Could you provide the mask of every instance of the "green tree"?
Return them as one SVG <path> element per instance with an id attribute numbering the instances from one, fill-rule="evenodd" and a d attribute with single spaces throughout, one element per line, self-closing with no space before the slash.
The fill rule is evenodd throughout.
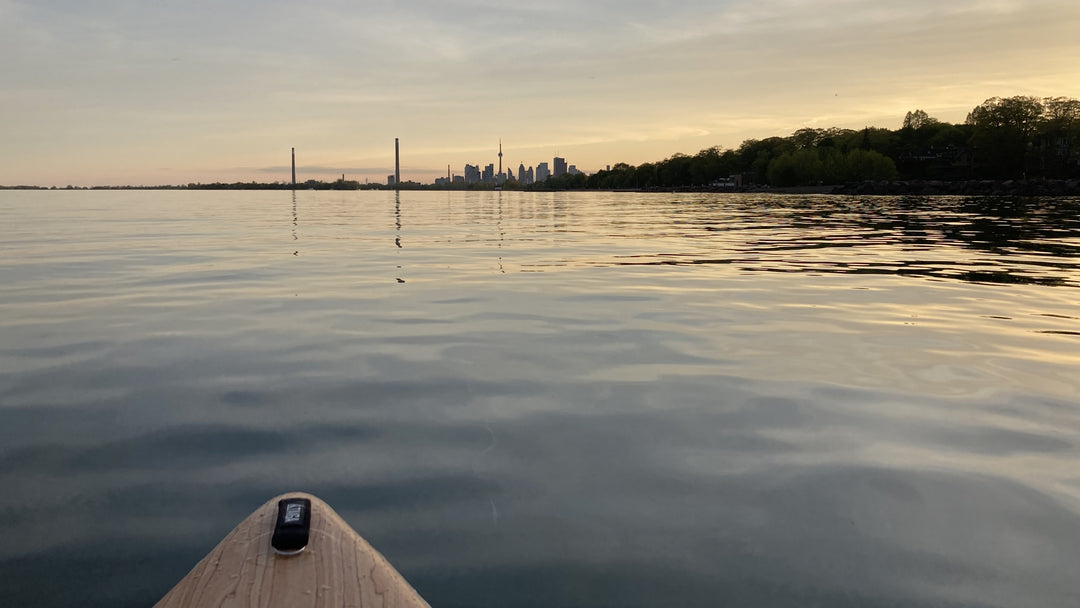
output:
<path id="1" fill-rule="evenodd" d="M 645 163 L 635 168 L 633 176 L 632 187 L 643 188 L 655 187 L 659 185 L 658 176 L 657 165 L 652 163 Z"/>
<path id="2" fill-rule="evenodd" d="M 719 178 L 731 175 L 734 171 L 733 154 L 726 154 L 719 145 L 699 151 L 692 159 L 689 169 L 691 183 L 698 185 L 705 185 Z"/>
<path id="3" fill-rule="evenodd" d="M 690 170 L 691 158 L 684 154 L 676 154 L 671 157 L 657 164 L 656 173 L 658 186 L 667 187 L 686 185 L 690 183 Z"/>
<path id="4" fill-rule="evenodd" d="M 1040 161 L 1040 169 L 1043 174 L 1056 177 L 1072 177 L 1080 175 L 1080 100 L 1062 97 L 1042 99 L 1044 110 L 1036 140 Z"/>
<path id="5" fill-rule="evenodd" d="M 923 127 L 934 125 L 940 123 L 937 119 L 930 116 L 924 110 L 918 109 L 916 110 L 907 112 L 903 120 L 902 129 L 919 129 Z"/>
<path id="6" fill-rule="evenodd" d="M 766 173 L 769 184 L 780 187 L 813 185 L 819 183 L 824 172 L 824 166 L 816 149 L 802 149 L 791 152 L 785 152 L 768 164 Z"/>
<path id="7" fill-rule="evenodd" d="M 808 149 L 786 152 L 772 161 L 769 165 L 767 175 L 770 184 L 778 187 L 835 184 L 853 181 L 880 181 L 897 179 L 898 171 L 893 160 L 875 151 L 869 150 L 855 149 L 844 152 L 832 146 L 820 146 L 815 149 Z"/>
<path id="8" fill-rule="evenodd" d="M 975 147 L 977 168 L 983 176 L 996 178 L 1019 177 L 1026 174 L 1030 166 L 1033 137 L 1038 130 L 1044 107 L 1039 99 L 1027 96 L 1016 96 L 1008 98 L 990 98 L 972 110 L 967 116 L 966 123 L 973 127 L 971 143 Z"/>
<path id="9" fill-rule="evenodd" d="M 779 137 L 771 137 L 763 140 L 748 139 L 743 142 L 736 151 L 739 166 L 742 172 L 748 174 L 750 183 L 767 183 L 767 169 L 772 160 L 787 152 L 795 151 L 794 145 L 788 139 Z"/>
<path id="10" fill-rule="evenodd" d="M 843 171 L 839 176 L 841 181 L 885 181 L 897 179 L 899 175 L 894 160 L 878 152 L 871 150 L 854 149 L 843 156 Z"/>
<path id="11" fill-rule="evenodd" d="M 795 149 L 805 149 L 815 147 L 818 143 L 825 135 L 823 130 L 811 128 L 803 128 L 797 130 L 790 135 L 788 139 L 793 145 Z"/>

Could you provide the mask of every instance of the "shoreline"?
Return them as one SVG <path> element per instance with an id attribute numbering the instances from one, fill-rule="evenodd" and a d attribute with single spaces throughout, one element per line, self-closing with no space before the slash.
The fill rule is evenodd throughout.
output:
<path id="1" fill-rule="evenodd" d="M 622 191 L 651 192 L 683 192 L 748 193 L 798 195 L 895 195 L 932 196 L 938 195 L 981 196 L 1080 196 L 1080 179 L 1034 179 L 1030 180 L 964 180 L 958 181 L 924 180 L 868 181 L 834 185 L 800 186 L 785 187 L 751 186 L 736 188 L 694 187 L 670 188 L 647 188 Z"/>
<path id="2" fill-rule="evenodd" d="M 1080 196 L 1080 179 L 1034 179 L 1030 180 L 975 180 L 953 181 L 925 180 L 902 180 L 890 182 L 859 182 L 835 187 L 831 194 L 848 195 L 952 195 L 985 196 Z"/>
<path id="3" fill-rule="evenodd" d="M 1057 197 L 1080 196 L 1080 179 L 1022 179 L 1018 180 L 962 180 L 958 181 L 924 180 L 868 181 L 834 185 L 776 187 L 755 185 L 735 188 L 727 187 L 698 186 L 635 188 L 609 190 L 536 188 L 511 191 L 534 192 L 575 191 L 579 192 L 602 191 L 621 193 L 726 193 L 794 195 L 926 196 L 946 195 L 969 196 L 1034 196 Z M 0 191 L 7 190 L 77 191 L 90 190 L 292 190 L 276 184 L 245 184 L 209 187 L 171 186 L 100 186 L 59 188 L 21 185 L 13 186 L 0 186 Z M 492 190 L 471 190 L 456 188 L 401 188 L 406 191 L 496 191 Z M 390 187 L 350 189 L 346 190 L 392 190 Z M 326 191 L 332 188 L 319 188 Z"/>

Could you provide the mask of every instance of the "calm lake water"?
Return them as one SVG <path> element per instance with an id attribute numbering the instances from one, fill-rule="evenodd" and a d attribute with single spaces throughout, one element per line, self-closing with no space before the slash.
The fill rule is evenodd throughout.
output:
<path id="1" fill-rule="evenodd" d="M 1080 591 L 1080 200 L 577 193 L 0 191 L 0 539 L 0 602 L 9 606 L 149 606 L 241 519 L 275 494 L 299 488 L 323 497 L 394 564 L 436 608 L 595 606 L 1077 606 Z"/>

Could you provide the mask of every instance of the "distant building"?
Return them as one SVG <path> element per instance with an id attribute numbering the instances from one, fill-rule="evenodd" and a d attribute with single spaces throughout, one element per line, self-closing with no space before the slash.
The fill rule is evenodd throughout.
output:
<path id="1" fill-rule="evenodd" d="M 489 163 L 484 169 L 482 177 L 482 181 L 485 183 L 495 183 L 495 166 L 493 163 Z"/>
<path id="2" fill-rule="evenodd" d="M 517 180 L 523 184 L 527 184 L 525 177 L 525 167 L 523 163 L 520 163 L 518 169 Z"/>
<path id="3" fill-rule="evenodd" d="M 559 157 L 554 157 L 553 161 L 554 169 L 554 176 L 558 177 L 567 173 L 567 168 L 566 159 Z"/>
<path id="4" fill-rule="evenodd" d="M 395 174 L 391 174 L 387 176 L 387 185 L 391 186 L 395 185 Z"/>
<path id="5" fill-rule="evenodd" d="M 466 164 L 464 170 L 464 181 L 469 184 L 481 182 L 481 176 L 479 167 L 470 164 Z"/>
<path id="6" fill-rule="evenodd" d="M 733 174 L 726 178 L 718 178 L 709 184 L 710 187 L 723 190 L 735 190 L 742 187 L 743 179 L 742 174 Z"/>
<path id="7" fill-rule="evenodd" d="M 572 175 L 576 175 L 580 173 L 581 173 L 576 167 L 576 165 L 569 165 L 567 172 L 568 173 Z"/>
<path id="8" fill-rule="evenodd" d="M 537 165 L 535 175 L 535 180 L 537 183 L 542 182 L 546 180 L 551 177 L 551 173 L 547 162 L 542 162 Z"/>

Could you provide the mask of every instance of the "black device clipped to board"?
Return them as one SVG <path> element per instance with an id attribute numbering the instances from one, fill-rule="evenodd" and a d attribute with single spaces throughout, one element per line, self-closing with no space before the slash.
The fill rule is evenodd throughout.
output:
<path id="1" fill-rule="evenodd" d="M 286 556 L 297 555 L 308 545 L 311 516 L 311 501 L 306 498 L 287 498 L 278 501 L 278 511 L 274 530 L 271 542 L 274 551 L 280 555 Z"/>

